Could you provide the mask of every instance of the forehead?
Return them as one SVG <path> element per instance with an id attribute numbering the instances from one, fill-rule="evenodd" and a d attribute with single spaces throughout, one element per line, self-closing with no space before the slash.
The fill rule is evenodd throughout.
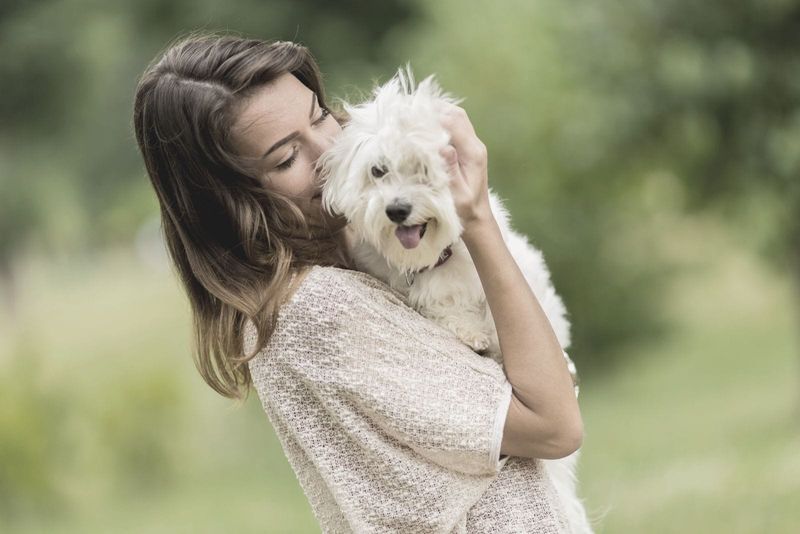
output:
<path id="1" fill-rule="evenodd" d="M 302 126 L 302 120 L 307 119 L 312 91 L 304 85 L 292 73 L 284 73 L 273 81 L 257 88 L 240 106 L 232 131 L 235 140 L 245 154 L 252 156 L 259 156 L 274 142 Z"/>

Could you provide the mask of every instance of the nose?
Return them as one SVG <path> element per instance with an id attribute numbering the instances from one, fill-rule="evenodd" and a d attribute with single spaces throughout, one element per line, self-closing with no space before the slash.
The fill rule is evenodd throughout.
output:
<path id="1" fill-rule="evenodd" d="M 394 201 L 393 203 L 386 207 L 385 212 L 389 219 L 394 222 L 399 224 L 406 220 L 412 209 L 411 204 L 398 201 Z"/>
<path id="2" fill-rule="evenodd" d="M 334 142 L 334 136 L 327 134 L 323 133 L 313 138 L 310 143 L 311 148 L 315 154 L 315 159 L 319 157 L 322 153 L 331 148 Z"/>

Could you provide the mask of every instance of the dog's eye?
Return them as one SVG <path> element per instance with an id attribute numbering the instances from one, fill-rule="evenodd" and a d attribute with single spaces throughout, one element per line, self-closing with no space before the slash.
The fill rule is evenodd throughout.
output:
<path id="1" fill-rule="evenodd" d="M 382 166 L 373 166 L 371 169 L 371 173 L 373 177 L 378 178 L 379 178 L 385 175 L 388 171 L 388 170 L 385 165 L 380 165 Z"/>

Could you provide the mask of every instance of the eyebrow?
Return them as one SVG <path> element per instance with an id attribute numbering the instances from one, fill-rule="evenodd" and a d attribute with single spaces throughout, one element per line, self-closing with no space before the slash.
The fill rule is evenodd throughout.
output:
<path id="1" fill-rule="evenodd" d="M 261 159 L 267 158 L 270 154 L 281 146 L 292 140 L 299 135 L 299 131 L 295 131 L 278 141 L 269 148 L 263 155 Z M 312 98 L 310 111 L 309 115 L 309 119 L 312 119 L 314 114 L 315 106 L 317 98 L 316 97 L 316 93 L 312 91 Z"/>

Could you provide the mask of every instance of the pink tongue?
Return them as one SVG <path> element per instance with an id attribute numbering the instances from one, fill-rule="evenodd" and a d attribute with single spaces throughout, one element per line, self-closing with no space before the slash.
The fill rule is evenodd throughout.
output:
<path id="1" fill-rule="evenodd" d="M 396 229 L 395 233 L 403 246 L 407 249 L 415 248 L 419 243 L 421 236 L 422 225 L 418 224 L 419 225 L 407 226 L 399 225 Z"/>

